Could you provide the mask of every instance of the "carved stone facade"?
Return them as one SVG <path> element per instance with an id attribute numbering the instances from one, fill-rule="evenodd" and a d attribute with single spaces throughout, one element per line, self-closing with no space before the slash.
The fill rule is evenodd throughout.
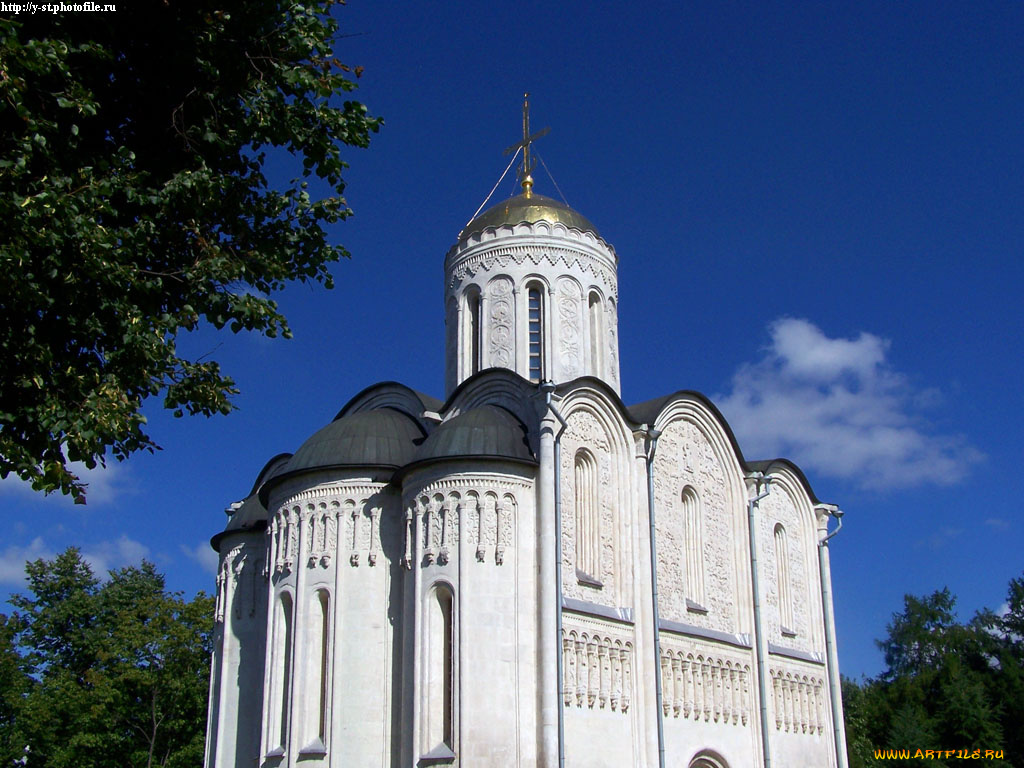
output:
<path id="1" fill-rule="evenodd" d="M 327 768 L 331 766 L 549 768 L 656 767 L 663 749 L 666 766 L 763 767 L 767 742 L 773 764 L 792 768 L 842 768 L 842 712 L 829 698 L 838 671 L 825 653 L 831 615 L 817 568 L 828 520 L 801 473 L 787 462 L 745 462 L 719 412 L 702 396 L 685 391 L 627 408 L 619 397 L 616 253 L 582 216 L 556 201 L 523 195 L 494 207 L 469 224 L 445 258 L 446 402 L 391 382 L 368 387 L 295 451 L 272 458 L 212 544 L 220 552 L 206 768 Z M 753 600 L 754 568 L 758 568 L 760 600 Z"/>
<path id="2" fill-rule="evenodd" d="M 490 281 L 487 292 L 489 328 L 488 332 L 489 344 L 489 366 L 495 367 L 515 369 L 515 315 L 513 289 L 513 283 L 510 277 L 500 276 Z"/>
<path id="3" fill-rule="evenodd" d="M 659 570 L 665 577 L 659 579 L 659 607 L 662 617 L 720 631 L 736 631 L 737 577 L 737 528 L 744 509 L 730 502 L 725 468 L 707 435 L 693 421 L 679 417 L 667 424 L 662 433 L 655 458 L 654 486 L 657 509 Z M 698 604 L 686 582 L 686 569 L 693 564 L 686 562 L 687 534 L 683 511 L 683 495 L 686 488 L 694 489 L 698 503 L 699 524 L 702 528 L 702 550 L 694 553 L 698 561 L 694 566 L 703 573 L 705 605 Z"/>

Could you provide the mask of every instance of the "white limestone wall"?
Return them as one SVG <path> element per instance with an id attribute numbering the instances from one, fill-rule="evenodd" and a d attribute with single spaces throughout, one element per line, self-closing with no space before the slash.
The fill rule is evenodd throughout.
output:
<path id="1" fill-rule="evenodd" d="M 616 609 L 632 608 L 637 597 L 634 591 L 635 559 L 633 528 L 636 522 L 637 492 L 632 483 L 632 442 L 621 421 L 600 395 L 583 391 L 563 401 L 560 407 L 569 426 L 561 434 L 560 458 L 562 546 L 561 550 L 562 596 Z M 577 488 L 576 463 L 581 450 L 593 464 L 590 488 Z M 585 546 L 597 550 L 588 558 L 581 554 Z M 587 562 L 593 562 L 593 574 L 581 569 Z M 584 503 L 580 497 L 588 493 L 593 497 Z M 579 504 L 585 505 L 582 516 Z"/>
<path id="2" fill-rule="evenodd" d="M 263 692 L 263 667 L 266 645 L 267 594 L 265 564 L 265 537 L 261 531 L 226 534 L 221 541 L 215 613 L 214 646 L 206 755 L 207 768 L 249 768 L 259 756 L 261 711 Z"/>
<path id="3" fill-rule="evenodd" d="M 637 675 L 635 637 L 632 622 L 616 621 L 596 616 L 568 611 L 563 614 L 563 695 L 566 765 L 570 768 L 595 768 L 642 764 L 641 751 L 642 738 L 638 730 L 637 706 L 635 689 Z"/>
<path id="4" fill-rule="evenodd" d="M 769 728 L 773 764 L 804 768 L 835 765 L 834 735 L 830 710 L 827 674 L 823 664 L 771 654 L 769 661 L 768 691 L 770 715 Z"/>
<path id="5" fill-rule="evenodd" d="M 661 632 L 661 664 L 663 687 L 663 711 L 667 764 L 685 766 L 701 751 L 710 750 L 724 758 L 730 766 L 755 766 L 760 764 L 756 668 L 752 648 L 669 632 Z"/>
<path id="6" fill-rule="evenodd" d="M 738 466 L 719 425 L 698 403 L 679 403 L 659 424 L 661 431 L 654 462 L 654 477 L 660 618 L 727 633 L 750 632 L 745 611 L 741 605 L 750 603 L 749 580 L 746 576 L 749 566 L 748 548 L 745 544 L 746 512 Z M 687 521 L 687 502 L 695 507 Z M 700 585 L 691 583 L 695 572 Z M 696 521 L 696 530 L 687 530 Z"/>
<path id="7" fill-rule="evenodd" d="M 771 493 L 758 503 L 757 519 L 760 554 L 764 625 L 769 643 L 824 658 L 825 653 L 819 570 L 817 564 L 816 523 L 810 500 L 795 478 L 786 473 L 772 473 Z M 780 601 L 782 596 L 780 575 L 787 572 L 779 563 L 774 531 L 779 524 L 784 528 L 788 560 L 788 586 L 794 626 L 783 628 Z"/>
<path id="8" fill-rule="evenodd" d="M 294 767 L 350 764 L 392 766 L 396 692 L 401 690 L 402 670 L 394 646 L 401 637 L 403 596 L 399 562 L 402 543 L 402 517 L 399 497 L 392 487 L 368 477 L 337 479 L 323 473 L 294 479 L 276 489 L 270 503 L 274 512 L 268 529 L 271 607 L 266 636 L 270 637 L 263 712 L 263 753 L 265 764 Z M 286 622 L 283 600 L 291 604 L 291 620 Z"/>
<path id="9" fill-rule="evenodd" d="M 617 257 L 610 246 L 591 232 L 584 233 L 544 221 L 486 230 L 454 245 L 445 259 L 446 357 L 446 390 L 449 395 L 458 384 L 473 374 L 473 342 L 469 330 L 467 296 L 480 295 L 480 369 L 504 366 L 529 379 L 528 324 L 528 290 L 533 284 L 542 288 L 544 331 L 544 378 L 561 382 L 585 375 L 595 375 L 619 392 L 619 369 L 617 319 Z"/>
<path id="10" fill-rule="evenodd" d="M 537 640 L 535 492 L 532 472 L 515 465 L 496 466 L 492 472 L 467 471 L 457 463 L 431 466 L 410 474 L 403 482 L 407 527 L 405 553 L 412 619 L 406 647 L 411 656 L 408 699 L 412 704 L 408 742 L 402 763 L 412 765 L 435 757 L 448 765 L 509 767 L 535 764 L 537 757 Z M 433 616 L 438 588 L 452 596 L 452 667 L 443 674 L 450 675 L 451 689 L 446 695 L 432 656 L 438 640 Z M 452 708 L 446 729 L 443 707 Z"/>

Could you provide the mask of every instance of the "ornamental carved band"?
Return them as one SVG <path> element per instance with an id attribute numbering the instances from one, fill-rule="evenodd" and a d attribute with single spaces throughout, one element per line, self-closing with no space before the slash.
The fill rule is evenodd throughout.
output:
<path id="1" fill-rule="evenodd" d="M 737 660 L 723 658 L 717 655 L 688 652 L 678 649 L 662 649 L 661 660 L 664 716 L 733 725 L 747 726 L 750 712 L 750 666 Z"/>
<path id="2" fill-rule="evenodd" d="M 514 312 L 512 300 L 513 283 L 509 277 L 497 277 L 488 285 L 489 309 L 489 366 L 514 369 Z"/>
<path id="3" fill-rule="evenodd" d="M 499 493 L 469 489 L 445 493 L 440 492 L 420 494 L 407 509 L 405 532 L 405 553 L 402 564 L 411 569 L 415 556 L 415 545 L 419 544 L 421 555 L 421 566 L 447 565 L 458 551 L 460 531 L 464 531 L 476 561 L 482 563 L 491 558 L 495 565 L 503 565 L 506 552 L 511 546 L 517 507 L 515 496 L 511 492 Z"/>
<path id="4" fill-rule="evenodd" d="M 580 319 L 581 303 L 580 287 L 572 280 L 563 277 L 558 282 L 557 294 L 559 355 L 561 368 L 561 378 L 566 380 L 578 377 L 582 372 L 581 341 L 581 323 Z"/>
<path id="5" fill-rule="evenodd" d="M 795 670 L 772 668 L 770 672 L 772 683 L 772 698 L 776 729 L 787 732 L 813 735 L 822 733 L 825 727 L 824 708 L 824 680 L 817 676 L 805 674 Z"/>
<path id="6" fill-rule="evenodd" d="M 624 714 L 628 711 L 632 697 L 632 643 L 594 631 L 562 630 L 563 676 L 563 701 L 566 707 L 607 709 Z"/>

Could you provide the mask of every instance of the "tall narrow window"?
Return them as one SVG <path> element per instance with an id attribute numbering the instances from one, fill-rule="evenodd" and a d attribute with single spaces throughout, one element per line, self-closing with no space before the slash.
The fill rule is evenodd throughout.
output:
<path id="1" fill-rule="evenodd" d="M 589 322 L 591 357 L 591 373 L 595 376 L 600 376 L 604 373 L 602 364 L 603 356 L 602 352 L 604 343 L 603 320 L 603 315 L 601 299 L 598 293 L 592 291 L 589 296 L 588 308 Z"/>
<path id="2" fill-rule="evenodd" d="M 704 567 L 702 518 L 700 500 L 693 486 L 687 486 L 682 493 L 682 516 L 684 523 L 684 538 L 686 549 L 686 579 L 685 590 L 688 608 L 699 612 L 705 610 Z"/>
<path id="3" fill-rule="evenodd" d="M 529 369 L 529 377 L 532 382 L 541 382 L 543 375 L 543 309 L 541 291 L 539 287 L 534 286 L 528 289 L 528 331 L 529 347 L 528 351 Z"/>
<path id="4" fill-rule="evenodd" d="M 790 565 L 786 532 L 782 524 L 777 524 L 774 529 L 774 536 L 781 630 L 784 635 L 795 636 L 793 617 Z"/>
<path id="5" fill-rule="evenodd" d="M 481 348 L 482 344 L 481 337 L 481 297 L 478 290 L 472 289 L 467 293 L 466 320 L 467 324 L 465 342 L 469 345 L 468 356 L 470 363 L 470 375 L 477 373 L 481 366 Z"/>
<path id="6" fill-rule="evenodd" d="M 574 477 L 576 540 L 575 545 L 577 578 L 583 583 L 600 586 L 600 511 L 598 501 L 597 465 L 593 456 L 587 450 L 581 450 L 576 453 L 574 464 Z"/>
<path id="7" fill-rule="evenodd" d="M 428 602 L 427 673 L 427 695 L 426 728 L 428 744 L 432 755 L 444 754 L 444 748 L 454 751 L 454 632 L 452 611 L 453 603 L 451 589 L 438 584 Z"/>
<path id="8" fill-rule="evenodd" d="M 278 745 L 282 748 L 287 748 L 289 724 L 289 706 L 292 670 L 293 610 L 292 597 L 287 593 L 283 593 L 280 600 L 279 631 L 277 647 L 282 650 L 277 664 L 280 695 L 278 701 L 280 709 L 278 722 L 279 734 Z"/>
<path id="9" fill-rule="evenodd" d="M 329 663 L 330 619 L 330 599 L 326 590 L 318 590 L 318 598 L 320 618 L 320 635 L 319 639 L 320 651 L 318 662 L 319 668 L 319 679 L 317 708 L 319 717 L 318 735 L 322 744 L 326 744 L 328 689 L 329 677 L 328 673 Z"/>

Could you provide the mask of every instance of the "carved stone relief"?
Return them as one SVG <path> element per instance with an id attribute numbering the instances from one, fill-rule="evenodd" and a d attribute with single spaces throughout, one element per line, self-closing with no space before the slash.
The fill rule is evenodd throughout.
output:
<path id="1" fill-rule="evenodd" d="M 775 484 L 769 496 L 759 502 L 757 515 L 760 550 L 764 564 L 760 575 L 764 580 L 765 614 L 773 641 L 794 648 L 807 651 L 818 651 L 811 642 L 808 590 L 812 575 L 807 573 L 805 545 L 806 539 L 806 526 L 811 524 L 799 515 L 793 500 L 783 488 Z M 776 552 L 774 544 L 774 528 L 779 522 L 785 528 L 789 561 L 790 593 L 794 626 L 786 628 L 795 632 L 795 637 L 790 635 L 782 636 L 779 596 L 779 565 L 776 561 Z"/>
<path id="2" fill-rule="evenodd" d="M 606 311 L 606 317 L 605 328 L 607 329 L 608 341 L 607 339 L 608 348 L 607 353 L 608 369 L 606 373 L 609 382 L 617 391 L 618 385 L 618 373 L 619 369 L 618 354 L 617 321 L 617 316 L 616 305 L 614 301 L 609 301 Z"/>
<path id="3" fill-rule="evenodd" d="M 793 668 L 774 667 L 769 670 L 771 681 L 772 708 L 774 712 L 776 730 L 797 734 L 821 734 L 826 726 L 824 705 L 825 685 L 823 677 Z"/>
<path id="4" fill-rule="evenodd" d="M 445 565 L 456 556 L 460 532 L 463 527 L 475 561 L 482 563 L 490 560 L 499 566 L 503 564 L 506 551 L 512 546 L 517 507 L 515 493 L 500 487 L 503 483 L 485 485 L 444 479 L 421 490 L 407 509 L 405 556 L 402 563 L 411 568 L 414 555 L 415 521 L 420 521 L 422 566 L 434 564 Z"/>
<path id="5" fill-rule="evenodd" d="M 353 485 L 309 490 L 297 494 L 277 510 L 270 522 L 267 532 L 270 566 L 276 578 L 284 577 L 293 571 L 300 543 L 307 568 L 328 568 L 339 554 L 348 554 L 349 563 L 354 567 L 364 564 L 375 565 L 380 551 L 380 521 L 382 510 L 384 486 Z"/>
<path id="6" fill-rule="evenodd" d="M 569 428 L 564 433 L 561 442 L 562 530 L 562 570 L 563 592 L 565 596 L 614 607 L 619 599 L 618 588 L 617 560 L 620 554 L 619 525 L 616 513 L 617 479 L 614 475 L 614 460 L 608 435 L 595 416 L 587 410 L 577 410 L 568 417 Z M 597 499 L 594 507 L 598 511 L 599 572 L 585 575 L 597 580 L 599 584 L 579 579 L 576 572 L 577 561 L 576 498 L 574 463 L 577 451 L 585 447 L 597 464 Z"/>
<path id="7" fill-rule="evenodd" d="M 589 628 L 563 628 L 562 635 L 563 670 L 563 701 L 566 707 L 605 709 L 623 714 L 627 713 L 631 704 L 633 671 L 632 667 L 633 645 L 629 640 Z"/>
<path id="8" fill-rule="evenodd" d="M 264 583 L 260 554 L 252 548 L 241 544 L 234 547 L 222 556 L 219 566 L 216 580 L 215 621 L 224 622 L 230 612 L 235 620 L 255 616 L 258 597 Z"/>
<path id="9" fill-rule="evenodd" d="M 582 374 L 582 333 L 581 308 L 582 304 L 580 289 L 576 282 L 567 278 L 561 278 L 558 282 L 556 299 L 559 329 L 558 334 L 558 349 L 561 379 L 566 380 L 576 378 Z"/>
<path id="10" fill-rule="evenodd" d="M 749 657 L 727 651 L 715 644 L 674 638 L 664 638 L 662 642 L 661 664 L 663 695 L 663 713 L 666 718 L 678 718 L 746 727 L 756 706 L 752 687 Z"/>
<path id="11" fill-rule="evenodd" d="M 695 424 L 684 419 L 677 419 L 666 426 L 659 440 L 654 465 L 654 477 L 657 535 L 659 610 L 662 617 L 720 631 L 735 631 L 734 622 L 736 597 L 733 523 L 740 510 L 729 509 L 725 470 L 717 460 L 711 443 Z M 705 613 L 687 604 L 686 528 L 683 513 L 683 489 L 692 486 L 700 500 L 699 506 L 703 533 L 700 565 L 704 580 Z"/>
<path id="12" fill-rule="evenodd" d="M 514 354 L 514 326 L 513 283 L 509 277 L 497 277 L 488 284 L 489 310 L 489 366 L 513 369 L 515 365 Z"/>
<path id="13" fill-rule="evenodd" d="M 447 290 L 452 291 L 456 285 L 482 271 L 504 270 L 512 266 L 521 266 L 529 262 L 539 267 L 542 261 L 549 267 L 580 270 L 585 274 L 591 275 L 604 286 L 607 295 L 617 298 L 617 283 L 614 270 L 610 269 L 596 257 L 577 249 L 546 246 L 542 249 L 534 246 L 510 246 L 504 245 L 482 253 L 478 253 L 458 261 L 448 272 Z"/>

